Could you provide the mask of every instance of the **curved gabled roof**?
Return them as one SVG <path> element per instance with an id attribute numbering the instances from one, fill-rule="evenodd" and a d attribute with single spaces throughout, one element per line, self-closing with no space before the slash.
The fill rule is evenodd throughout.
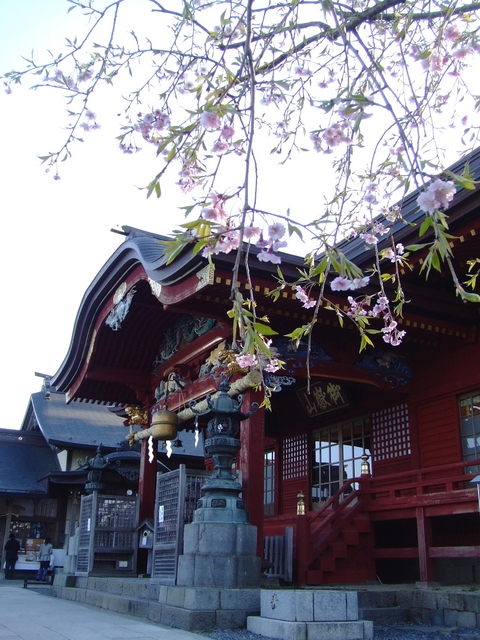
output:
<path id="1" fill-rule="evenodd" d="M 51 381 L 54 388 L 70 394 L 69 399 L 80 398 L 120 404 L 152 401 L 152 373 L 159 346 L 167 331 L 181 314 L 204 315 L 225 323 L 229 294 L 228 277 L 235 261 L 235 253 L 214 255 L 215 279 L 200 286 L 212 294 L 200 296 L 198 286 L 208 262 L 189 245 L 168 265 L 161 242 L 167 238 L 131 227 L 122 227 L 126 240 L 104 265 L 85 293 L 76 319 L 71 343 L 64 361 Z M 419 251 L 414 258 L 417 262 L 414 269 L 403 274 L 406 297 L 412 300 L 404 312 L 409 317 L 409 333 L 433 330 L 440 339 L 472 341 L 479 327 L 475 305 L 466 305 L 454 294 L 451 280 L 435 272 L 427 282 L 418 274 L 423 254 Z M 459 189 L 448 210 L 451 232 L 461 238 L 455 242 L 455 258 L 464 274 L 467 259 L 480 255 L 480 191 Z M 286 318 L 300 317 L 298 300 L 287 293 L 274 305 L 267 296 L 268 289 L 276 286 L 274 265 L 253 259 L 250 269 L 251 275 L 264 294 L 262 313 L 275 313 L 273 307 L 283 308 L 283 330 L 286 326 Z M 421 216 L 417 204 L 418 191 L 405 198 L 402 208 L 403 221 L 396 222 L 394 228 L 396 241 L 406 244 L 418 244 L 418 228 L 413 225 Z M 135 292 L 130 308 L 118 332 L 105 325 L 105 321 L 116 304 L 114 295 L 122 284 L 122 291 Z M 339 243 L 339 249 L 353 262 L 364 269 L 371 260 L 372 253 L 361 238 Z M 475 179 L 480 179 L 480 148 L 450 168 L 455 173 L 461 173 L 467 162 Z M 284 275 L 294 280 L 303 264 L 303 258 L 283 254 L 281 268 Z M 341 305 L 346 302 L 345 295 L 331 293 Z M 395 282 L 384 284 L 391 289 L 391 299 L 395 299 Z M 320 310 L 329 317 L 325 325 L 333 326 L 331 312 Z M 427 234 L 420 241 L 431 241 Z"/>

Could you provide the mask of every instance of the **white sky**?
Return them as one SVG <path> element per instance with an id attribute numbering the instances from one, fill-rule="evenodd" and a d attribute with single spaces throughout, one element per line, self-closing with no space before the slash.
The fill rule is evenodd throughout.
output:
<path id="1" fill-rule="evenodd" d="M 161 200 L 145 198 L 145 193 L 137 188 L 147 185 L 155 173 L 154 149 L 149 149 L 133 156 L 122 155 L 117 146 L 118 122 L 115 114 L 120 110 L 113 90 L 105 89 L 94 109 L 100 116 L 101 130 L 85 134 L 85 143 L 73 148 L 74 157 L 60 167 L 61 180 L 56 182 L 37 158 L 57 149 L 64 139 L 65 114 L 62 93 L 47 89 L 31 91 L 27 85 L 14 88 L 12 96 L 0 89 L 0 113 L 2 119 L 0 189 L 2 244 L 0 268 L 3 278 L 0 335 L 0 400 L 2 408 L 0 428 L 20 428 L 30 394 L 41 389 L 42 379 L 34 376 L 35 371 L 51 375 L 57 371 L 67 352 L 75 319 L 83 294 L 102 266 L 123 240 L 122 236 L 110 232 L 110 228 L 128 225 L 167 234 L 184 218 L 178 207 L 189 203 L 174 184 L 176 177 L 163 184 L 164 195 Z M 0 74 L 23 66 L 22 58 L 34 50 L 43 61 L 46 48 L 56 53 L 64 50 L 64 37 L 73 38 L 85 21 L 78 9 L 68 14 L 66 0 L 0 0 Z M 295 175 L 290 164 L 280 169 L 274 158 L 266 160 L 262 169 L 263 197 L 269 204 L 260 202 L 258 206 L 283 213 L 290 207 L 293 219 L 312 219 L 321 208 L 322 194 L 329 183 L 329 156 L 311 153 L 295 159 Z M 132 22 L 145 20 L 144 3 L 137 0 Z"/>

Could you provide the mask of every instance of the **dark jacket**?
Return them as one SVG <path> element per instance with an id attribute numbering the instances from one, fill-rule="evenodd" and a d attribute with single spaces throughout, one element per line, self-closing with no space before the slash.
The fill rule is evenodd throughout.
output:
<path id="1" fill-rule="evenodd" d="M 6 559 L 11 561 L 12 560 L 18 560 L 18 552 L 20 549 L 20 544 L 18 540 L 12 538 L 8 540 L 4 547 L 6 552 Z"/>

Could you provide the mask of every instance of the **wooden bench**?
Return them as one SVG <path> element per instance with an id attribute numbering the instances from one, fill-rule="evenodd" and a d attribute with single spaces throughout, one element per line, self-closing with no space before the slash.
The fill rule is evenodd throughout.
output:
<path id="1" fill-rule="evenodd" d="M 48 571 L 47 576 L 47 580 L 45 581 L 40 580 L 36 580 L 36 572 L 32 572 L 24 576 L 24 583 L 22 587 L 27 588 L 29 584 L 42 585 L 49 586 L 53 585 L 54 581 L 55 573 L 55 569 L 54 567 Z"/>

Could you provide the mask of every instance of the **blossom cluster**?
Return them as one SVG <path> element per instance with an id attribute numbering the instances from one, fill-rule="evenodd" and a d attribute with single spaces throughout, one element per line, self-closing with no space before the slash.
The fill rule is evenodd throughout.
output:
<path id="1" fill-rule="evenodd" d="M 297 284 L 296 289 L 296 298 L 300 300 L 303 304 L 301 305 L 306 309 L 314 307 L 316 305 L 316 301 L 310 298 L 309 297 L 304 288 Z"/>
<path id="2" fill-rule="evenodd" d="M 351 295 L 347 298 L 350 306 L 346 315 L 355 320 L 361 317 L 382 318 L 384 325 L 380 331 L 383 335 L 383 341 L 394 346 L 399 346 L 407 332 L 399 329 L 397 321 L 394 319 L 390 310 L 388 298 L 384 294 L 379 294 L 373 307 L 371 307 L 372 297 L 366 296 L 358 300 L 354 299 Z"/>
<path id="3" fill-rule="evenodd" d="M 274 373 L 280 369 L 281 369 L 281 364 L 276 356 L 278 352 L 275 348 L 271 348 L 272 340 L 265 340 L 266 345 L 271 351 L 271 357 L 267 358 L 264 354 L 261 354 L 259 360 L 255 354 L 248 353 L 235 356 L 235 359 L 238 365 L 242 368 L 247 368 L 259 366 L 264 371 L 268 373 Z"/>
<path id="4" fill-rule="evenodd" d="M 369 276 L 365 276 L 362 278 L 355 278 L 352 280 L 347 277 L 342 276 L 338 276 L 333 279 L 330 285 L 332 291 L 342 291 L 355 290 L 364 287 L 368 285 L 370 280 Z"/>
<path id="5" fill-rule="evenodd" d="M 447 208 L 455 195 L 456 187 L 452 181 L 444 181 L 440 179 L 437 179 L 429 185 L 427 189 L 418 196 L 417 203 L 422 210 L 431 215 L 441 208 Z"/>
<path id="6" fill-rule="evenodd" d="M 134 130 L 139 132 L 146 141 L 153 143 L 158 143 L 158 137 L 157 132 L 166 129 L 170 126 L 170 119 L 168 115 L 159 109 L 157 109 L 152 112 L 146 113 L 147 114 L 138 113 L 137 116 L 139 120 L 134 126 Z"/>
<path id="7" fill-rule="evenodd" d="M 263 250 L 256 257 L 262 262 L 270 262 L 273 264 L 281 264 L 281 257 L 274 252 L 282 248 L 286 247 L 288 243 L 282 239 L 284 238 L 286 231 L 285 227 L 281 222 L 277 222 L 268 226 L 268 238 L 264 238 L 263 231 L 260 236 L 255 245 Z"/>
<path id="8" fill-rule="evenodd" d="M 353 143 L 352 139 L 346 132 L 350 126 L 349 122 L 346 120 L 340 123 L 335 123 L 329 127 L 328 127 L 322 132 L 313 132 L 310 134 L 310 138 L 316 151 L 319 152 L 330 153 L 332 147 L 336 147 L 343 143 L 349 145 Z"/>
<path id="9" fill-rule="evenodd" d="M 219 137 L 211 149 L 212 153 L 219 155 L 222 155 L 230 149 L 230 145 L 234 135 L 235 135 L 235 130 L 232 126 L 227 124 L 222 127 L 222 120 L 215 112 L 209 111 L 203 111 L 199 121 L 201 126 L 208 131 L 216 131 L 221 128 Z"/>

